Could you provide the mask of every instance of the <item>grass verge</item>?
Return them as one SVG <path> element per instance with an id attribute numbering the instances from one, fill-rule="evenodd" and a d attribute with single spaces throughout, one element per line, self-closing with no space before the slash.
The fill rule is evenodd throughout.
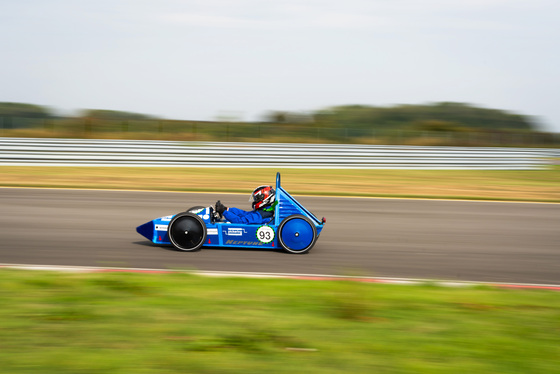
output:
<path id="1" fill-rule="evenodd" d="M 2 372 L 11 373 L 158 373 L 468 373 L 558 373 L 560 352 L 560 296 L 558 292 L 539 290 L 509 290 L 480 287 L 453 289 L 430 285 L 412 286 L 369 284 L 345 281 L 308 281 L 279 279 L 207 278 L 184 273 L 154 274 L 99 273 L 93 274 L 60 273 L 3 269 L 0 273 L 0 356 Z"/>
<path id="2" fill-rule="evenodd" d="M 291 169 L 217 168 L 146 168 L 122 167 L 110 168 L 96 167 L 0 166 L 0 186 L 11 187 L 89 188 L 98 189 L 127 189 L 168 191 L 249 193 L 257 185 L 274 184 L 277 170 L 282 173 L 283 186 L 291 193 L 299 195 L 318 195 L 372 197 L 400 197 L 522 201 L 560 202 L 560 166 L 544 170 L 517 171 L 495 170 L 383 170 Z"/>

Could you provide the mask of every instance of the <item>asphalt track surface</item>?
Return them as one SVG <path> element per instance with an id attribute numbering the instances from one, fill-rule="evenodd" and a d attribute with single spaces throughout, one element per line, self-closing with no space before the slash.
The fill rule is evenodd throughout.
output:
<path id="1" fill-rule="evenodd" d="M 190 253 L 176 251 L 169 247 L 156 246 L 135 232 L 136 226 L 161 216 L 177 213 L 195 205 L 212 205 L 218 198 L 228 206 L 248 208 L 247 195 L 221 194 L 0 188 L 0 263 L 23 264 L 147 268 L 154 269 L 187 269 L 209 271 L 228 271 L 417 278 L 439 280 L 463 280 L 467 281 L 560 284 L 560 204 L 517 203 L 462 201 L 312 197 L 296 197 L 300 202 L 318 216 L 327 218 L 327 223 L 315 247 L 307 255 L 295 255 L 278 251 L 235 249 L 206 249 Z"/>

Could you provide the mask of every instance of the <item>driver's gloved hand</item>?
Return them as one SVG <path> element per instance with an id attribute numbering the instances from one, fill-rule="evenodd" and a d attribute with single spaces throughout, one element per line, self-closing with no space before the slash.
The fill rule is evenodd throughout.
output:
<path id="1" fill-rule="evenodd" d="M 218 200 L 215 205 L 215 211 L 221 215 L 219 216 L 223 215 L 223 212 L 228 209 L 227 208 L 227 207 L 222 204 L 220 200 Z"/>

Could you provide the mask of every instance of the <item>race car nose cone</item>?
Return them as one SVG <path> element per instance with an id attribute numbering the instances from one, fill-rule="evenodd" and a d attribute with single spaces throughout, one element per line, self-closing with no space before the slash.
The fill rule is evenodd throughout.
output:
<path id="1" fill-rule="evenodd" d="M 154 226 L 153 221 L 150 221 L 146 223 L 137 227 L 136 230 L 137 232 L 149 240 L 153 240 L 154 232 Z"/>

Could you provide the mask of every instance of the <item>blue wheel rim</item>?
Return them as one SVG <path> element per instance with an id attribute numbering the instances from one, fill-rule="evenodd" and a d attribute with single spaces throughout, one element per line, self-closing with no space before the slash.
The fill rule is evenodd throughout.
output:
<path id="1" fill-rule="evenodd" d="M 283 225 L 281 235 L 282 242 L 288 247 L 293 250 L 304 250 L 313 242 L 314 238 L 314 233 L 312 228 L 306 220 L 298 218 L 295 218 L 288 221 Z"/>

